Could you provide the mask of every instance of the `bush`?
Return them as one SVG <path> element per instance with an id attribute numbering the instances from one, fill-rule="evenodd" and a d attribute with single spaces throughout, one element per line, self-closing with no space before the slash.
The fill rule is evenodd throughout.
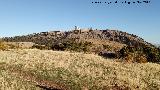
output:
<path id="1" fill-rule="evenodd" d="M 41 50 L 45 50 L 48 49 L 46 50 L 50 49 L 50 48 L 44 45 L 40 45 L 36 44 L 32 46 L 32 48 L 36 48 Z"/>
<path id="2" fill-rule="evenodd" d="M 152 47 L 144 47 L 143 51 L 146 55 L 149 62 L 155 62 L 153 63 L 157 62 L 160 62 L 160 53 L 158 48 Z"/>
<path id="3" fill-rule="evenodd" d="M 112 49 L 112 47 L 111 46 L 102 44 L 104 49 L 108 50 L 109 51 L 113 50 Z"/>
<path id="4" fill-rule="evenodd" d="M 69 40 L 67 41 L 53 45 L 51 47 L 52 50 L 59 50 L 66 51 L 64 50 L 71 51 L 82 52 L 86 52 L 84 53 L 89 52 L 89 49 L 92 44 L 91 42 L 86 42 L 88 41 L 84 42 L 77 42 L 74 40 Z"/>
<path id="5" fill-rule="evenodd" d="M 126 56 L 122 58 L 126 61 L 124 62 L 131 62 L 129 63 L 133 62 L 132 63 L 138 62 L 136 63 L 146 63 L 147 61 L 146 55 L 142 53 L 136 52 L 134 53 L 128 52 L 128 54 L 126 54 Z"/>
<path id="6" fill-rule="evenodd" d="M 136 47 L 126 46 L 122 48 L 119 52 L 119 58 L 123 58 L 127 60 L 126 61 L 130 60 L 129 61 L 142 63 L 147 62 L 159 63 L 160 61 L 160 50 L 157 48 L 148 46 L 138 47 Z"/>
<path id="7" fill-rule="evenodd" d="M 2 41 L 0 41 L 0 50 L 8 50 L 8 46 Z"/>

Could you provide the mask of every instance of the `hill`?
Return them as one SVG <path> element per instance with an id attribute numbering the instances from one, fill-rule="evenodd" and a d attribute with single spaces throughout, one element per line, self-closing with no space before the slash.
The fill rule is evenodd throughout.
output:
<path id="1" fill-rule="evenodd" d="M 135 35 L 120 31 L 116 30 L 101 30 L 83 29 L 79 29 L 75 28 L 75 30 L 62 32 L 63 31 L 57 31 L 43 32 L 26 35 L 22 36 L 8 37 L 3 38 L 2 40 L 8 43 L 15 43 L 15 41 L 18 46 L 22 45 L 21 47 L 31 46 L 27 48 L 37 48 L 43 50 L 43 49 L 52 50 L 69 51 L 80 52 L 97 54 L 107 58 L 112 58 L 121 59 L 128 62 L 137 62 L 141 63 L 150 62 L 159 63 L 160 61 L 160 49 L 150 43 L 147 42 L 143 39 Z M 28 41 L 28 43 L 33 43 L 29 45 L 26 45 Z"/>
<path id="2" fill-rule="evenodd" d="M 4 51 L 0 51 L 0 81 L 1 79 L 0 88 L 2 90 L 16 90 L 21 89 L 28 90 L 26 89 L 33 90 L 47 89 L 68 90 L 144 90 L 142 89 L 149 90 L 160 90 L 160 64 L 148 63 L 142 64 L 134 63 L 130 64 L 126 63 L 115 62 L 111 59 L 105 59 L 99 56 L 93 54 L 73 53 L 61 51 L 42 50 L 32 49 L 25 49 L 23 50 L 16 50 Z"/>
<path id="3" fill-rule="evenodd" d="M 143 45 L 153 46 L 153 45 L 145 41 L 141 38 L 135 35 L 120 31 L 116 30 L 95 30 L 89 29 L 83 30 L 79 30 L 75 29 L 77 30 L 67 31 L 66 32 L 58 31 L 44 32 L 36 33 L 28 35 L 22 36 L 9 37 L 3 38 L 4 41 L 11 42 L 33 42 L 37 44 L 42 45 L 51 46 L 59 43 L 63 43 L 63 42 L 68 40 L 73 39 L 78 42 L 83 41 L 93 42 L 97 47 L 97 44 L 104 44 L 104 42 L 106 42 L 105 45 L 108 45 L 114 48 L 119 50 L 121 48 L 126 45 L 131 46 L 145 46 Z"/>

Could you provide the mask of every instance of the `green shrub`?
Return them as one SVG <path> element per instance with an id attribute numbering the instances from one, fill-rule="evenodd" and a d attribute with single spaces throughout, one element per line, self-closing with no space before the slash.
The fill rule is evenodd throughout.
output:
<path id="1" fill-rule="evenodd" d="M 36 44 L 32 46 L 32 48 L 36 48 L 42 50 L 46 50 L 50 49 L 50 48 L 44 45 L 40 45 Z"/>
<path id="2" fill-rule="evenodd" d="M 147 47 L 147 46 L 143 48 L 143 51 L 146 55 L 149 63 L 150 62 L 160 62 L 160 54 L 158 53 L 160 53 L 158 48 L 152 47 Z"/>
<path id="3" fill-rule="evenodd" d="M 53 45 L 51 47 L 52 50 L 59 50 L 66 51 L 64 50 L 71 51 L 82 52 L 86 52 L 84 53 L 89 52 L 89 49 L 92 44 L 91 42 L 86 42 L 88 41 L 84 42 L 75 42 L 77 41 L 70 39 L 72 40 L 70 40 L 60 43 Z"/>
<path id="4" fill-rule="evenodd" d="M 102 44 L 104 49 L 108 50 L 109 51 L 113 50 L 112 49 L 112 47 L 111 46 Z"/>
<path id="5" fill-rule="evenodd" d="M 135 53 L 129 52 L 128 52 L 124 58 L 123 56 L 123 58 L 125 62 L 129 62 L 132 63 L 130 62 L 135 63 L 133 62 L 142 63 L 146 63 L 147 62 L 147 58 L 145 54 L 138 52 L 133 52 Z"/>
<path id="6" fill-rule="evenodd" d="M 148 62 L 159 63 L 160 61 L 160 50 L 159 49 L 155 47 L 146 46 L 140 47 L 136 47 L 126 46 L 122 48 L 119 52 L 119 58 L 127 58 L 127 61 L 129 59 L 134 62 Z M 133 59 L 135 60 L 132 60 Z"/>

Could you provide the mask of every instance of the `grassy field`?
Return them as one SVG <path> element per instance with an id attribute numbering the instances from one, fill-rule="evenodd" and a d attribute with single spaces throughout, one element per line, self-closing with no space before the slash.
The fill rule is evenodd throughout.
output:
<path id="1" fill-rule="evenodd" d="M 0 51 L 0 90 L 41 90 L 45 89 L 68 90 L 160 90 L 160 65 L 152 63 L 142 63 L 144 64 L 136 63 L 130 63 L 116 62 L 111 59 L 105 59 L 99 56 L 92 54 L 74 53 L 59 51 L 44 50 L 32 49 L 24 49 L 22 50 L 16 50 Z"/>

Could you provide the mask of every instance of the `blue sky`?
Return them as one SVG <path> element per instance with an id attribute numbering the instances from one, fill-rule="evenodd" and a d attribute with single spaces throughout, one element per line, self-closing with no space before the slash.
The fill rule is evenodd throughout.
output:
<path id="1" fill-rule="evenodd" d="M 130 4 L 132 5 L 124 4 L 103 4 L 105 3 L 99 4 L 93 4 L 90 2 L 95 1 L 102 1 L 100 2 L 109 1 L 117 1 L 115 0 L 0 0 L 0 37 L 8 36 L 23 35 L 30 34 L 36 32 L 48 31 L 59 30 L 68 30 L 73 29 L 75 25 L 80 27 L 85 28 L 91 27 L 99 29 L 115 29 L 128 32 L 134 34 L 135 34 L 143 38 L 147 41 L 153 43 L 160 43 L 160 0 L 151 0 L 151 4 Z M 128 1 L 138 1 L 136 0 L 125 0 Z M 116 0 L 119 1 L 126 1 L 124 0 Z M 141 1 L 143 0 L 138 0 Z"/>

